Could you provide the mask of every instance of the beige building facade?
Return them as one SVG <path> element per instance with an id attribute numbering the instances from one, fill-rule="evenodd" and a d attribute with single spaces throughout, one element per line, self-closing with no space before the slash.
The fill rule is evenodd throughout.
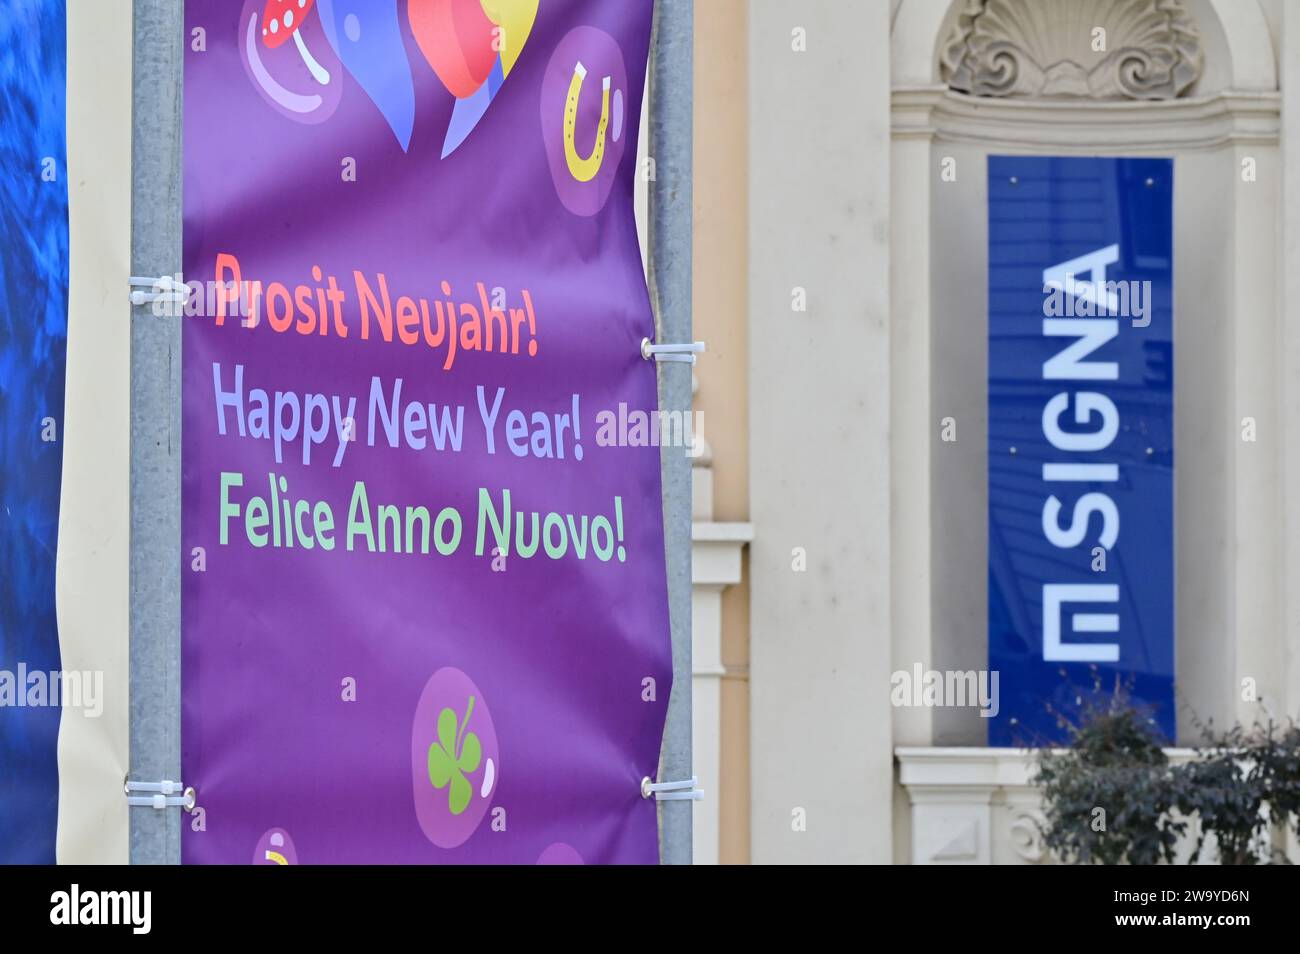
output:
<path id="1" fill-rule="evenodd" d="M 1175 160 L 1175 600 L 1179 746 L 1196 742 L 1193 719 L 1242 720 L 1300 712 L 1300 493 L 1300 317 L 1286 304 L 1300 299 L 1300 94 L 1288 93 L 1287 76 L 1300 77 L 1300 18 L 1275 0 L 698 0 L 695 12 L 695 334 L 710 346 L 695 371 L 705 446 L 695 461 L 695 752 L 706 800 L 696 805 L 696 862 L 1044 863 L 1025 753 L 986 747 L 979 717 L 970 712 L 890 705 L 890 674 L 915 667 L 968 670 L 987 666 L 986 157 L 995 154 L 1166 156 Z M 1113 52 L 1178 64 L 1166 84 L 1134 84 Z M 1015 65 L 1011 84 L 972 50 L 998 44 Z M 955 421 L 957 440 L 940 440 L 942 420 Z"/>

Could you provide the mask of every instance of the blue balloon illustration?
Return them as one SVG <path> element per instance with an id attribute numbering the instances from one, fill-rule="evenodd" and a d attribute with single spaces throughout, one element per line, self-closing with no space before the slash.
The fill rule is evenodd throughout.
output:
<path id="1" fill-rule="evenodd" d="M 316 7 L 328 40 L 344 66 L 380 110 L 405 152 L 409 147 L 414 122 L 415 100 L 413 83 L 404 43 L 400 32 L 396 0 L 318 0 Z"/>
<path id="2" fill-rule="evenodd" d="M 491 102 L 504 82 L 502 63 L 499 55 L 488 78 L 476 92 L 467 98 L 456 100 L 440 158 L 445 158 L 465 140 L 485 114 Z"/>

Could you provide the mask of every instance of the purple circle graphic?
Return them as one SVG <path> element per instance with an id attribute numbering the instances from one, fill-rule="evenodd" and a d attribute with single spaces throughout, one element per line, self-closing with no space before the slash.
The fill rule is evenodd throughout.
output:
<path id="1" fill-rule="evenodd" d="M 603 209 L 612 190 L 630 136 L 624 135 L 624 108 L 629 96 L 625 61 L 618 43 L 607 32 L 583 25 L 570 31 L 560 42 L 550 60 L 542 82 L 541 117 L 543 140 L 550 170 L 560 200 L 574 214 L 593 217 Z"/>
<path id="2" fill-rule="evenodd" d="M 295 846 L 287 832 L 280 828 L 272 828 L 265 832 L 259 840 L 255 849 L 252 861 L 253 865 L 297 865 L 298 859 Z"/>
<path id="3" fill-rule="evenodd" d="M 415 710 L 411 747 L 413 792 L 417 819 L 424 834 L 434 845 L 446 849 L 458 847 L 470 838 L 488 812 L 499 783 L 500 755 L 495 728 L 482 692 L 464 672 L 451 666 L 438 670 L 427 682 Z"/>
<path id="4" fill-rule="evenodd" d="M 236 44 L 247 76 L 264 100 L 280 114 L 300 123 L 315 124 L 328 119 L 337 109 L 341 100 L 344 74 L 341 63 L 327 39 L 318 14 L 313 7 L 290 32 L 291 39 L 285 42 L 277 35 L 277 45 L 269 45 L 270 37 L 263 34 L 262 16 L 266 0 L 245 0 L 238 23 Z"/>
<path id="5" fill-rule="evenodd" d="M 536 865 L 584 865 L 585 861 L 579 853 L 571 846 L 562 842 L 552 844 L 545 849 L 537 860 Z"/>

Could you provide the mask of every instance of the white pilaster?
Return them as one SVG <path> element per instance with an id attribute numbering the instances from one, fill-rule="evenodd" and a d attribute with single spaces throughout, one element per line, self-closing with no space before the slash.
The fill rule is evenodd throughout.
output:
<path id="1" fill-rule="evenodd" d="M 741 550 L 753 537 L 752 526 L 742 523 L 697 522 L 693 526 L 692 570 L 693 758 L 699 788 L 704 791 L 704 799 L 695 803 L 693 826 L 694 864 L 715 864 L 719 861 L 721 756 L 721 684 L 725 671 L 721 654 L 722 636 L 721 596 L 726 587 L 740 582 L 742 570 Z"/>

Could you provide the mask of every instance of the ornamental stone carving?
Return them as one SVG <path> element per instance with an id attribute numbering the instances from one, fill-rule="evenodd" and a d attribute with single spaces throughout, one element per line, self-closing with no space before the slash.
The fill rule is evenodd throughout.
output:
<path id="1" fill-rule="evenodd" d="M 978 96 L 1037 98 L 1087 98 L 1105 100 L 1162 100 L 1183 96 L 1201 75 L 1203 59 L 1199 32 L 1180 0 L 959 0 L 963 7 L 940 53 L 941 76 L 951 89 Z"/>
<path id="2" fill-rule="evenodd" d="M 1009 827 L 1010 842 L 1012 849 L 1018 857 L 1027 862 L 1038 863 L 1042 861 L 1046 853 L 1043 831 L 1046 826 L 1045 814 L 1037 808 L 1021 806 L 1013 810 L 1012 821 Z"/>

